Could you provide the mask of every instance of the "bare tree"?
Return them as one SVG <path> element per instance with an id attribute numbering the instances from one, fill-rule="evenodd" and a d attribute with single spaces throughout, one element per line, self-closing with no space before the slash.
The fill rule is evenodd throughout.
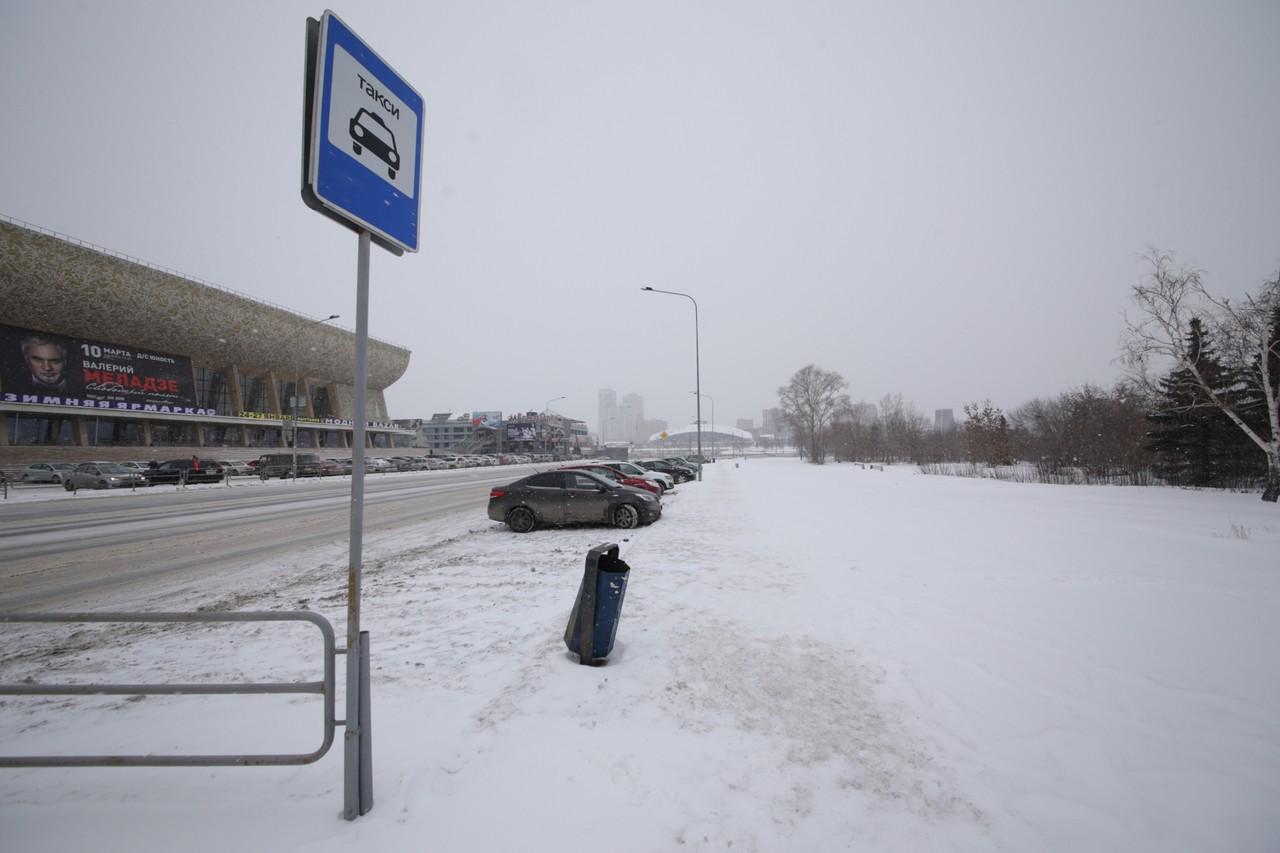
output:
<path id="1" fill-rule="evenodd" d="M 883 396 L 880 401 L 880 419 L 889 462 L 909 460 L 919 462 L 923 456 L 924 437 L 928 429 L 928 420 L 916 410 L 913 404 L 898 393 Z"/>
<path id="2" fill-rule="evenodd" d="M 1151 458 L 1145 446 L 1150 425 L 1147 419 L 1149 402 L 1143 394 L 1121 382 L 1111 392 L 1088 384 L 1048 399 L 1036 398 L 1017 408 L 1009 417 L 1018 458 L 1035 462 L 1042 472 L 1055 475 L 1065 468 L 1085 468 L 1092 476 L 1103 477 L 1110 473 L 1134 473 L 1150 466 Z"/>
<path id="3" fill-rule="evenodd" d="M 1262 500 L 1276 502 L 1280 495 L 1280 336 L 1280 275 L 1263 285 L 1256 294 L 1248 295 L 1238 303 L 1210 294 L 1202 282 L 1200 271 L 1186 267 L 1175 268 L 1170 256 L 1153 251 L 1148 255 L 1153 269 L 1147 280 L 1134 287 L 1133 298 L 1141 312 L 1136 320 L 1127 317 L 1123 357 L 1138 385 L 1155 394 L 1159 379 L 1151 375 L 1152 361 L 1169 364 L 1194 387 L 1193 407 L 1217 407 L 1266 455 L 1268 472 Z M 1223 362 L 1242 387 L 1228 394 L 1204 377 L 1197 358 L 1188 345 L 1184 332 L 1196 316 L 1211 329 Z"/>
<path id="4" fill-rule="evenodd" d="M 817 464 L 825 463 L 826 443 L 830 427 L 837 413 L 848 408 L 850 404 L 847 394 L 843 393 L 848 384 L 839 373 L 821 369 L 811 363 L 795 373 L 788 384 L 777 389 L 780 405 L 794 430 L 799 444 L 806 450 L 810 461 Z"/>

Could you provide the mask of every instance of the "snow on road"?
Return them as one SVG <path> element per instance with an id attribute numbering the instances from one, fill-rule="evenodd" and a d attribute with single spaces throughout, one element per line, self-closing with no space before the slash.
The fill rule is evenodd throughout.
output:
<path id="1" fill-rule="evenodd" d="M 706 481 L 679 487 L 658 524 L 635 531 L 576 528 L 515 535 L 476 512 L 452 515 L 369 542 L 363 620 L 373 642 L 375 810 L 354 823 L 341 822 L 341 750 L 301 768 L 0 770 L 0 821 L 6 850 L 597 850 L 1196 850 L 1275 851 L 1280 837 L 1280 514 L 1254 496 L 1167 489 L 1039 486 L 918 475 L 915 471 L 754 459 L 708 466 Z M 230 697 L 37 699 L 7 697 L 0 707 L 0 750 L 6 753 L 312 749 L 320 737 L 317 699 Z M 318 673 L 315 629 L 272 627 L 15 630 L 0 659 L 1 681 L 311 679 Z M 263 565 L 254 583 L 215 602 L 174 594 L 147 607 L 310 608 L 327 615 L 343 635 L 345 554 L 330 548 Z M 579 667 L 560 641 L 588 547 L 617 540 L 632 570 L 616 649 L 605 667 Z M 58 654 L 36 653 L 31 644 L 56 636 Z"/>

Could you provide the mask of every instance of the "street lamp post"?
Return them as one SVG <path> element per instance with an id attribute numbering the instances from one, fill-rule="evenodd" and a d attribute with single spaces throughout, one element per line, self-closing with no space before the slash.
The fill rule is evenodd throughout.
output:
<path id="1" fill-rule="evenodd" d="M 702 479 L 702 448 L 700 404 L 701 400 L 700 383 L 700 351 L 698 309 L 697 301 L 690 295 L 686 293 L 656 289 L 652 287 L 647 286 L 640 288 L 644 291 L 679 296 L 689 299 L 693 303 L 695 316 L 695 378 L 697 401 L 696 421 L 697 425 L 698 454 L 699 460 L 697 475 L 700 482 Z"/>
<path id="2" fill-rule="evenodd" d="M 712 413 L 712 452 L 713 458 L 715 457 L 717 445 L 715 437 L 716 431 L 715 400 L 711 395 L 694 391 L 689 392 L 699 396 L 705 397 L 711 401 Z"/>
<path id="3" fill-rule="evenodd" d="M 546 448 L 545 432 L 547 425 L 547 420 L 549 413 L 549 407 L 551 403 L 561 400 L 566 399 L 566 396 L 560 396 L 549 399 L 544 406 L 544 431 L 543 448 L 545 452 Z"/>
<path id="4" fill-rule="evenodd" d="M 291 482 L 296 484 L 297 466 L 298 418 L 298 400 L 300 385 L 300 366 L 299 361 L 295 352 L 295 379 L 292 398 L 292 449 Z M 334 314 L 325 318 L 313 321 L 304 325 L 294 335 L 300 337 L 302 333 L 312 326 L 324 323 L 339 318 L 339 314 Z"/>

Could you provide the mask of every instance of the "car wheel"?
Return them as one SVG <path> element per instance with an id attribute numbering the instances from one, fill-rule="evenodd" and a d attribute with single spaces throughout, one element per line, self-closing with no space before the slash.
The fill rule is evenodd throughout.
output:
<path id="1" fill-rule="evenodd" d="M 109 488 L 109 482 L 105 481 L 98 481 L 95 487 L 100 490 Z"/>
<path id="2" fill-rule="evenodd" d="M 29 474 L 23 474 L 21 478 L 21 482 L 28 483 L 32 481 Z"/>
<path id="3" fill-rule="evenodd" d="M 61 484 L 63 481 L 61 475 L 54 474 L 52 481 L 54 484 Z"/>
<path id="4" fill-rule="evenodd" d="M 534 513 L 526 507 L 521 506 L 514 509 L 507 515 L 507 523 L 511 530 L 518 533 L 526 533 L 533 530 L 536 523 L 536 519 Z"/>
<path id="5" fill-rule="evenodd" d="M 632 504 L 622 504 L 615 509 L 613 515 L 613 522 L 615 527 L 622 529 L 632 529 L 638 527 L 640 519 L 638 510 Z"/>
<path id="6" fill-rule="evenodd" d="M 69 492 L 74 491 L 74 486 L 72 482 L 67 482 L 63 484 L 65 490 Z"/>

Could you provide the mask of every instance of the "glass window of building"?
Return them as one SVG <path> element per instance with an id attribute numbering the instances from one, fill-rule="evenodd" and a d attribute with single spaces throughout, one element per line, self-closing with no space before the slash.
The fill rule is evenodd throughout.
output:
<path id="1" fill-rule="evenodd" d="M 197 444 L 195 425 L 187 422 L 152 421 L 151 425 L 152 441 L 152 446 L 193 446 Z"/>
<path id="2" fill-rule="evenodd" d="M 294 411 L 294 395 L 295 384 L 292 378 L 288 379 L 277 379 L 276 384 L 282 415 L 291 417 Z M 302 415 L 305 411 L 304 401 L 300 399 L 296 401 L 298 414 Z"/>
<path id="3" fill-rule="evenodd" d="M 330 401 L 329 389 L 325 384 L 316 383 L 309 386 L 313 412 L 315 417 L 319 418 L 332 416 L 334 414 Z"/>
<path id="4" fill-rule="evenodd" d="M 223 371 L 206 367 L 196 367 L 195 373 L 197 404 L 200 408 L 213 409 L 220 415 L 231 415 L 231 401 L 226 376 Z"/>
<path id="5" fill-rule="evenodd" d="M 237 424 L 226 425 L 220 424 L 208 424 L 201 427 L 204 431 L 204 441 L 206 447 L 241 447 L 241 427 Z"/>
<path id="6" fill-rule="evenodd" d="M 265 378 L 258 376 L 251 376 L 242 374 L 240 378 L 241 396 L 244 411 L 270 414 L 274 414 L 268 395 L 268 387 Z"/>
<path id="7" fill-rule="evenodd" d="M 28 415 L 12 412 L 5 415 L 7 437 L 11 445 L 72 445 L 76 443 L 73 419 L 69 416 Z"/>
<path id="8" fill-rule="evenodd" d="M 332 448 L 342 448 L 343 444 L 340 431 L 322 431 L 316 433 L 319 439 L 321 447 Z"/>
<path id="9" fill-rule="evenodd" d="M 143 446 L 144 440 L 142 421 L 132 420 L 94 417 L 85 419 L 86 438 L 90 446 Z"/>
<path id="10" fill-rule="evenodd" d="M 251 447 L 279 447 L 284 446 L 281 429 L 277 427 L 251 427 L 246 430 L 249 437 L 249 443 Z"/>

